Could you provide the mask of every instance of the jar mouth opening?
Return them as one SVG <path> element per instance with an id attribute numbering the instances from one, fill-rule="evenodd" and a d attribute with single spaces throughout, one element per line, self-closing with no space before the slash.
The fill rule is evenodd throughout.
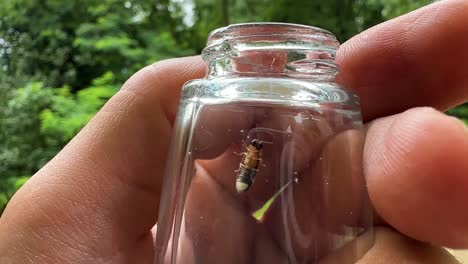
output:
<path id="1" fill-rule="evenodd" d="M 234 24 L 211 31 L 208 37 L 207 46 L 210 46 L 220 39 L 235 39 L 247 37 L 264 36 L 279 35 L 285 36 L 289 35 L 304 36 L 314 36 L 326 39 L 333 40 L 339 44 L 334 34 L 329 31 L 313 26 L 289 23 L 271 22 L 254 22 L 250 23 L 244 23 Z"/>
<path id="2" fill-rule="evenodd" d="M 285 75 L 303 78 L 319 78 L 333 79 L 339 69 L 335 62 L 336 53 L 340 44 L 335 36 L 327 30 L 311 26 L 285 23 L 261 22 L 259 23 L 251 23 L 235 24 L 212 31 L 208 37 L 207 44 L 202 53 L 202 57 L 208 63 L 208 76 L 223 76 L 235 74 L 248 75 L 268 75 L 281 76 Z"/>
<path id="3" fill-rule="evenodd" d="M 234 24 L 221 28 L 212 31 L 209 35 L 206 46 L 202 53 L 205 60 L 210 58 L 213 52 L 220 51 L 227 51 L 226 48 L 238 50 L 269 49 L 277 50 L 284 49 L 313 50 L 325 50 L 335 54 L 340 44 L 334 34 L 326 30 L 316 27 L 305 25 L 287 23 L 267 22 L 256 22 L 254 23 L 248 23 Z"/>

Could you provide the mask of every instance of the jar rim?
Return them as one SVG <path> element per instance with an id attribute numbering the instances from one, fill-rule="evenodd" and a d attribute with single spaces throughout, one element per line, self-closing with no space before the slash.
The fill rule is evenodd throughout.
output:
<path id="1" fill-rule="evenodd" d="M 232 47 L 231 43 L 243 43 L 261 39 L 268 38 L 268 43 L 281 42 L 292 40 L 299 40 L 299 43 L 308 43 L 313 45 L 295 45 L 299 49 L 323 49 L 328 50 L 332 53 L 335 53 L 340 44 L 335 35 L 329 31 L 324 29 L 312 26 L 299 24 L 274 22 L 254 22 L 250 23 L 244 23 L 234 24 L 213 30 L 208 37 L 206 46 L 202 53 L 204 58 L 208 59 L 212 53 L 223 49 L 226 44 Z"/>
<path id="2" fill-rule="evenodd" d="M 306 25 L 271 22 L 256 22 L 250 23 L 235 24 L 212 31 L 208 38 L 206 47 L 202 50 L 202 58 L 208 63 L 208 75 L 217 76 L 223 76 L 227 74 L 257 74 L 260 70 L 264 75 L 273 74 L 277 76 L 284 74 L 291 76 L 307 78 L 317 78 L 313 75 L 326 79 L 333 79 L 339 70 L 335 62 L 336 53 L 340 44 L 335 35 L 328 31 L 320 28 Z M 240 65 L 251 65 L 248 67 L 238 67 Z M 247 68 L 250 72 L 245 72 Z"/>
<path id="3" fill-rule="evenodd" d="M 320 38 L 334 42 L 338 45 L 340 45 L 335 35 L 329 31 L 321 28 L 308 25 L 290 23 L 274 22 L 251 22 L 247 23 L 243 23 L 233 24 L 213 30 L 208 36 L 206 47 L 218 44 L 220 39 L 226 40 L 233 39 L 238 39 L 246 37 L 254 37 L 268 35 L 281 35 L 285 36 L 290 35 L 304 36 Z"/>

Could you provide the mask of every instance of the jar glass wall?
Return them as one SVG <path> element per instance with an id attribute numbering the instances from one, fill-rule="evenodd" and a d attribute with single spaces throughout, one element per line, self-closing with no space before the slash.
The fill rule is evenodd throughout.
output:
<path id="1" fill-rule="evenodd" d="M 206 78 L 189 82 L 184 86 L 167 165 L 160 208 L 156 241 L 156 263 L 338 263 L 355 263 L 373 243 L 372 226 L 372 211 L 363 174 L 362 156 L 364 137 L 358 97 L 334 83 L 338 68 L 334 61 L 338 43 L 331 33 L 317 28 L 298 25 L 271 23 L 255 23 L 234 25 L 214 31 L 210 36 L 203 54 L 208 66 Z"/>

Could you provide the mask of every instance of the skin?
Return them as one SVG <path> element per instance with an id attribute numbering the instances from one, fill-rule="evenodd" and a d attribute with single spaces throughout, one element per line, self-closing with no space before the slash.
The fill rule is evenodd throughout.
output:
<path id="1" fill-rule="evenodd" d="M 464 0 L 445 0 L 434 4 L 372 28 L 343 44 L 338 53 L 338 62 L 342 68 L 340 82 L 360 95 L 367 128 L 363 151 L 364 173 L 371 201 L 380 220 L 376 232 L 376 244 L 368 251 L 362 252 L 363 258 L 354 263 L 363 264 L 398 263 L 459 263 L 439 246 L 468 248 L 468 211 L 466 207 L 468 184 L 468 131 L 461 122 L 440 112 L 468 100 L 468 17 L 468 3 Z M 143 69 L 130 78 L 121 89 L 80 133 L 49 163 L 31 178 L 14 196 L 0 219 L 0 263 L 153 263 L 154 249 L 154 226 L 158 220 L 158 207 L 165 162 L 181 87 L 184 81 L 204 76 L 204 64 L 198 56 L 159 62 Z M 241 205 L 223 206 L 230 198 L 222 180 L 210 177 L 221 161 L 209 163 L 201 163 L 189 195 L 195 195 L 188 207 L 207 211 L 224 210 L 223 215 L 236 217 L 243 210 Z M 272 243 L 264 231 L 249 219 L 235 222 L 246 231 L 256 230 L 259 241 L 254 248 L 257 263 L 285 263 L 282 247 Z M 366 234 L 334 254 L 324 255 L 322 263 L 353 263 L 347 256 L 346 250 L 355 250 L 367 238 Z M 205 238 L 214 241 L 221 240 L 226 234 L 209 228 Z M 236 258 L 241 264 L 246 256 L 220 250 L 224 259 Z M 231 235 L 232 239 L 248 240 L 252 232 Z M 193 222 L 193 233 L 203 229 L 203 222 Z M 212 155 L 218 156 L 226 146 L 220 146 Z M 252 122 L 247 115 L 238 122 Z M 214 113 L 213 120 L 220 119 L 224 119 Z"/>

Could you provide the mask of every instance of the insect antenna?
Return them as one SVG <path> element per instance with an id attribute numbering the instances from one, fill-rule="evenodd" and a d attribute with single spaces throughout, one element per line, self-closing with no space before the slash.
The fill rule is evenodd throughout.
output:
<path id="1" fill-rule="evenodd" d="M 272 133 L 278 133 L 290 136 L 292 134 L 289 132 L 285 132 L 280 130 L 268 128 L 260 127 L 256 128 L 254 128 L 250 130 L 247 136 L 247 139 L 250 139 L 252 134 L 257 132 L 262 132 L 266 133 L 270 135 L 271 139 L 274 139 L 274 134 Z M 270 144 L 274 144 L 273 143 L 272 141 L 263 141 L 262 139 L 262 143 Z"/>

